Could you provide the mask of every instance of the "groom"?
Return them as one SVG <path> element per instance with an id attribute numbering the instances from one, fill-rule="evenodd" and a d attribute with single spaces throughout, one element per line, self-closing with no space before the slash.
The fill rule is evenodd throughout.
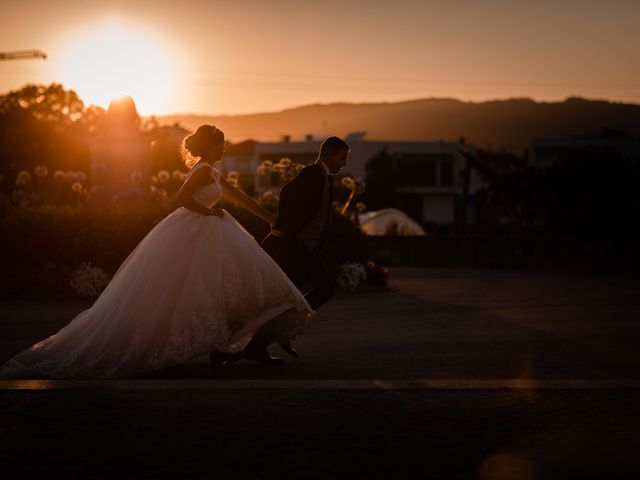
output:
<path id="1" fill-rule="evenodd" d="M 278 264 L 298 289 L 302 291 L 306 286 L 310 287 L 305 296 L 310 306 L 315 310 L 331 298 L 334 293 L 333 279 L 319 252 L 328 230 L 332 207 L 332 175 L 337 174 L 345 165 L 350 147 L 340 138 L 333 136 L 325 139 L 321 146 L 316 161 L 302 169 L 298 175 L 282 187 L 279 197 L 277 217 L 269 235 L 264 240 L 262 245 L 265 250 Z M 277 337 L 275 324 L 268 323 L 258 330 L 244 352 L 244 358 L 262 363 L 281 363 L 283 359 L 272 357 L 266 349 Z M 299 355 L 288 340 L 279 344 L 284 351 L 295 357 Z"/>

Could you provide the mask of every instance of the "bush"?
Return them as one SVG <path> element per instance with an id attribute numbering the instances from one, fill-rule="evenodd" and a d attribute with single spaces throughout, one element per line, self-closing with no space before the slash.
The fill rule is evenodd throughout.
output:
<path id="1" fill-rule="evenodd" d="M 83 205 L 74 207 L 66 206 L 36 206 L 11 208 L 0 215 L 0 237 L 3 241 L 0 269 L 6 272 L 10 269 L 30 269 L 29 275 L 38 275 L 51 265 L 58 265 L 76 268 L 88 261 L 112 274 L 148 232 L 175 208 L 173 201 L 159 204 L 135 202 L 124 204 L 106 204 L 101 207 Z M 363 233 L 346 218 L 334 211 L 330 231 L 322 250 L 330 270 L 337 272 L 338 265 L 353 262 L 365 263 L 365 246 Z M 269 232 L 269 226 L 261 219 L 248 212 L 233 202 L 223 200 L 220 206 L 227 209 L 260 243 Z"/>
<path id="2" fill-rule="evenodd" d="M 365 241 L 366 237 L 359 227 L 354 224 L 346 217 L 342 215 L 337 211 L 333 211 L 330 226 L 327 237 L 321 249 L 321 253 L 331 271 L 337 273 L 339 265 L 355 262 L 366 264 L 366 250 Z"/>
<path id="3" fill-rule="evenodd" d="M 3 240 L 2 256 L 0 262 L 0 269 L 5 270 L 13 266 L 31 267 L 40 270 L 49 263 L 76 267 L 85 262 L 91 262 L 108 271 L 114 271 L 147 233 L 172 210 L 172 205 L 137 204 L 124 206 L 111 204 L 102 209 L 80 206 L 76 207 L 60 206 L 37 206 L 25 208 L 12 208 L 5 212 L 0 219 L 0 236 Z"/>

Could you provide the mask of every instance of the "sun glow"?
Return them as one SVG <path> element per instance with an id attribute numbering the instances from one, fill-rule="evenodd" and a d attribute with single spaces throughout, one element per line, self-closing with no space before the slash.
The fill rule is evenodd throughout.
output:
<path id="1" fill-rule="evenodd" d="M 86 104 L 94 104 L 106 108 L 112 99 L 130 95 L 133 98 L 140 113 L 146 115 L 165 113 L 166 103 L 171 87 L 171 69 L 168 50 L 163 44 L 138 28 L 115 21 L 109 21 L 73 34 L 62 48 L 59 77 L 65 86 L 76 91 Z"/>

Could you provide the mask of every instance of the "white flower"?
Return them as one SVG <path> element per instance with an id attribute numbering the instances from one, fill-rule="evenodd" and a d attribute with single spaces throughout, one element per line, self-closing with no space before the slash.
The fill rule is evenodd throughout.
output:
<path id="1" fill-rule="evenodd" d="M 27 171 L 23 170 L 19 172 L 15 182 L 16 186 L 20 187 L 24 187 L 25 186 L 31 182 L 32 178 L 31 174 Z"/>
<path id="2" fill-rule="evenodd" d="M 85 262 L 71 274 L 70 285 L 76 294 L 86 297 L 97 297 L 108 284 L 110 279 L 109 275 L 100 268 L 91 264 L 90 262 Z"/>
<path id="3" fill-rule="evenodd" d="M 171 177 L 168 171 L 166 170 L 161 170 L 157 173 L 157 177 L 161 184 L 162 183 L 166 183 Z"/>
<path id="4" fill-rule="evenodd" d="M 46 166 L 42 165 L 38 165 L 34 168 L 34 172 L 37 177 L 42 178 L 47 176 L 48 174 L 48 169 Z"/>
<path id="5" fill-rule="evenodd" d="M 18 176 L 15 181 L 15 185 L 20 188 L 24 188 L 28 183 L 24 176 Z"/>
<path id="6" fill-rule="evenodd" d="M 355 292 L 358 286 L 366 277 L 366 271 L 364 265 L 356 262 L 345 264 L 338 266 L 337 281 L 338 285 L 341 290 L 346 291 Z"/>
<path id="7" fill-rule="evenodd" d="M 355 183 L 352 177 L 346 176 L 341 179 L 341 184 L 351 190 L 355 189 Z"/>

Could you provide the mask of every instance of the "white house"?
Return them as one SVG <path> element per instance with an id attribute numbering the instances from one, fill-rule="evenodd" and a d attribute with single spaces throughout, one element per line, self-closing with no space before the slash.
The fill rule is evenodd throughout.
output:
<path id="1" fill-rule="evenodd" d="M 465 149 L 475 153 L 475 146 L 453 142 L 426 142 L 370 141 L 363 139 L 361 135 L 345 137 L 351 149 L 347 164 L 342 173 L 358 178 L 365 178 L 365 164 L 385 147 L 394 160 L 397 174 L 398 207 L 419 222 L 454 223 L 464 189 L 464 173 L 466 162 L 458 150 Z M 253 155 L 249 161 L 248 152 L 244 151 L 236 155 L 232 150 L 224 162 L 224 169 L 228 171 L 235 169 L 245 178 L 241 183 L 250 184 L 250 175 L 253 175 L 253 191 L 260 193 L 274 188 L 268 177 L 257 176 L 257 166 L 266 159 L 276 163 L 282 158 L 288 158 L 295 162 L 306 164 L 313 162 L 316 158 L 322 141 L 314 138 L 302 141 L 293 141 L 258 143 L 253 144 Z M 472 172 L 469 188 L 471 196 L 481 187 L 481 180 Z M 474 216 L 473 207 L 467 210 L 469 218 Z"/>
<path id="2" fill-rule="evenodd" d="M 256 192 L 257 178 L 257 168 L 258 164 L 255 155 L 257 142 L 253 140 L 249 140 L 236 144 L 227 146 L 220 168 L 225 175 L 232 171 L 238 172 L 239 176 L 238 183 L 247 193 L 252 194 Z"/>

